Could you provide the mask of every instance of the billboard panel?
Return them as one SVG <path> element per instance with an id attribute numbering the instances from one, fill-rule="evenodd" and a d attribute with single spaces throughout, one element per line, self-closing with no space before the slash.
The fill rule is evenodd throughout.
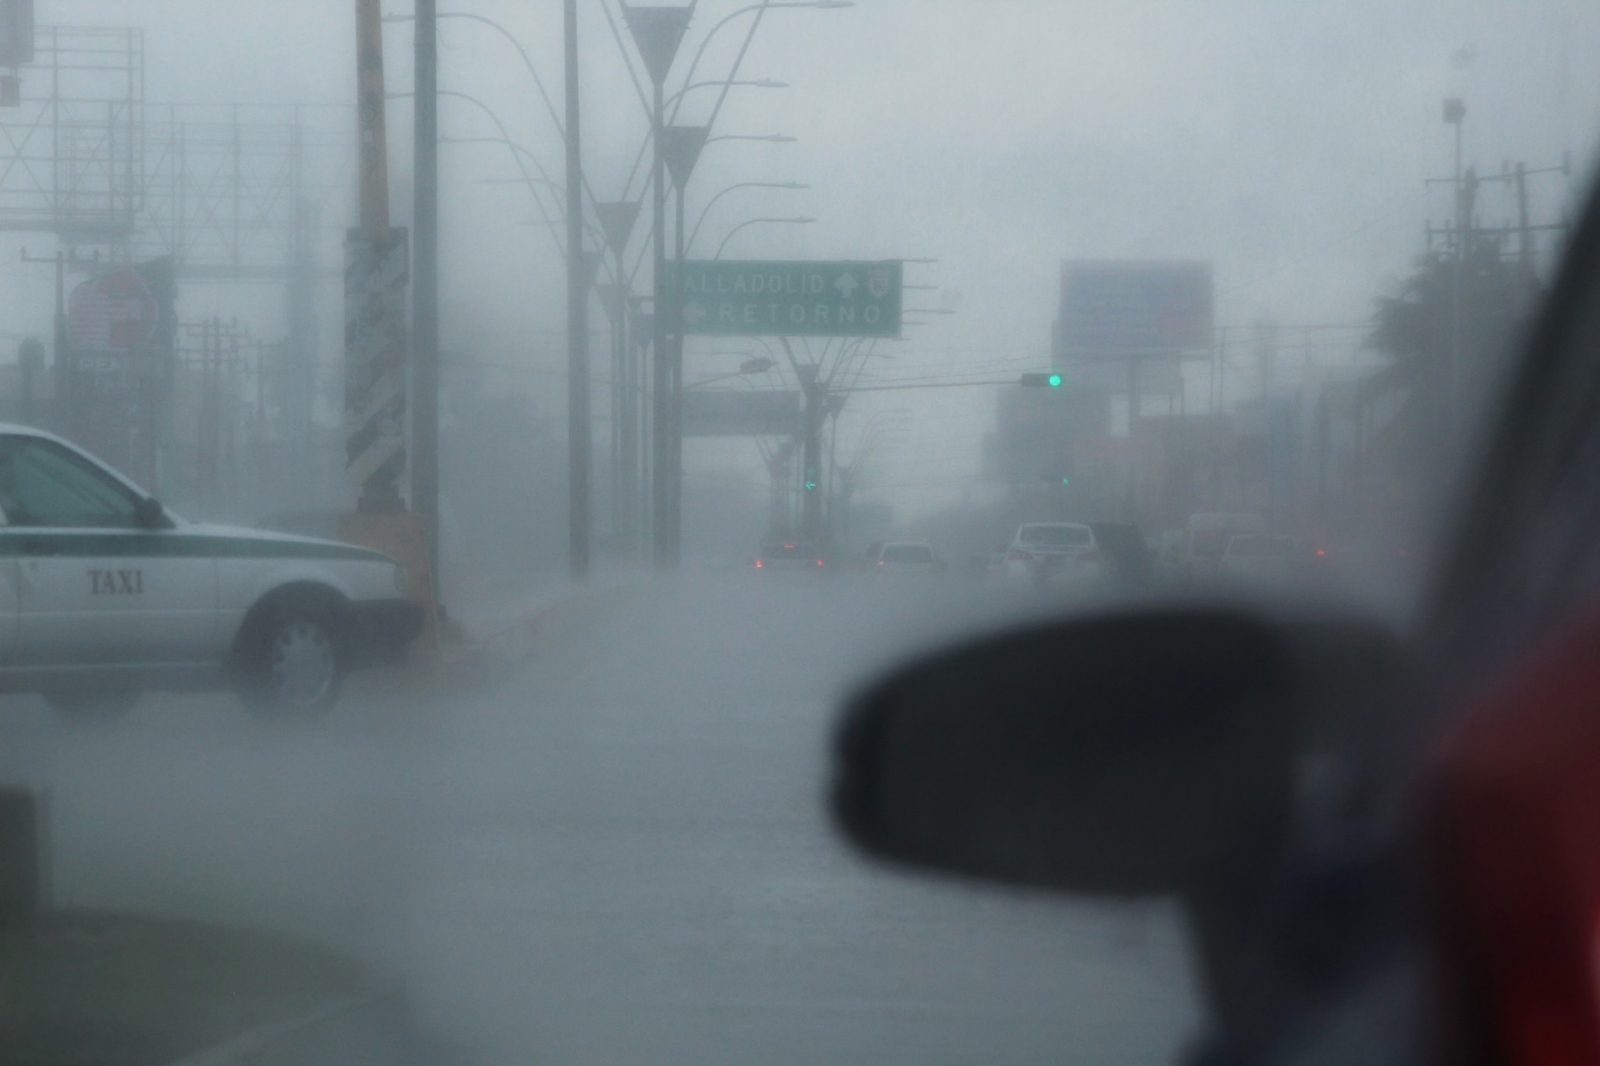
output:
<path id="1" fill-rule="evenodd" d="M 1214 295 L 1211 263 L 1200 261 L 1078 261 L 1064 261 L 1061 272 L 1059 355 L 1068 361 L 1119 352 L 1169 352 L 1208 348 L 1212 345 Z"/>
<path id="2" fill-rule="evenodd" d="M 801 410 L 801 394 L 797 391 L 706 391 L 690 389 L 683 392 L 682 431 L 685 436 L 798 436 L 804 433 L 804 421 Z"/>
<path id="3" fill-rule="evenodd" d="M 168 257 L 127 266 L 113 267 L 75 286 L 68 301 L 66 329 L 67 353 L 58 369 L 60 428 L 64 434 L 153 489 L 156 485 L 156 452 L 171 387 L 175 330 L 173 263 Z"/>
<path id="4" fill-rule="evenodd" d="M 0 0 L 0 66 L 15 68 L 32 62 L 34 58 L 34 0 Z"/>

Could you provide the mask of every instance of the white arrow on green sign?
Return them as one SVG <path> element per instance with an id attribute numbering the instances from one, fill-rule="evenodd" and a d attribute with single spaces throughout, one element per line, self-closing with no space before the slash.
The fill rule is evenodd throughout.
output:
<path id="1" fill-rule="evenodd" d="M 713 260 L 684 262 L 681 272 L 669 263 L 672 278 L 676 278 L 685 335 L 734 336 L 898 337 L 901 331 L 902 263 L 898 260 L 870 261 L 798 262 Z"/>

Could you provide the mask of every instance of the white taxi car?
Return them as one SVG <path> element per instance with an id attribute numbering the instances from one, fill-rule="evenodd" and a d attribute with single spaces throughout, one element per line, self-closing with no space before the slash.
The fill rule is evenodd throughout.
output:
<path id="1" fill-rule="evenodd" d="M 334 541 L 185 522 L 121 474 L 59 437 L 30 428 L 0 424 L 0 691 L 38 693 L 63 713 L 110 714 L 129 709 L 142 691 L 232 688 L 252 711 L 302 716 L 325 711 L 335 702 L 347 670 L 399 660 L 423 626 L 422 605 L 404 598 L 405 571 L 387 555 Z"/>

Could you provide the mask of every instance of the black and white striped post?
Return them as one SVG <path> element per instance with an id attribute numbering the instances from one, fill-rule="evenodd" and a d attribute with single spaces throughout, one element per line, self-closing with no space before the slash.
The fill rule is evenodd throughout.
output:
<path id="1" fill-rule="evenodd" d="M 410 273 L 408 232 L 389 226 L 384 77 L 379 0 L 357 0 L 361 226 L 347 234 L 345 270 L 345 377 L 344 420 L 347 479 L 358 496 L 357 510 L 366 513 L 395 513 L 404 509 L 401 490 L 406 474 L 406 418 L 407 368 L 406 304 Z"/>

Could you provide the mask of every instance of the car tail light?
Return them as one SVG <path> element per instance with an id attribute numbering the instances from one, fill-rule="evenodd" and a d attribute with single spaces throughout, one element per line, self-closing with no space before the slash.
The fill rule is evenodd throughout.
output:
<path id="1" fill-rule="evenodd" d="M 881 559 L 877 561 L 877 566 L 881 567 L 885 566 L 885 561 Z"/>
<path id="2" fill-rule="evenodd" d="M 764 565 L 763 560 L 757 559 L 755 562 L 755 567 L 759 569 L 759 568 L 763 568 Z"/>
<path id="3" fill-rule="evenodd" d="M 1099 550 L 1090 550 L 1078 553 L 1076 557 L 1077 561 L 1080 565 L 1085 564 L 1101 564 L 1104 558 Z"/>
<path id="4" fill-rule="evenodd" d="M 825 565 L 824 559 L 817 559 L 815 562 L 818 567 L 821 567 Z"/>
<path id="5" fill-rule="evenodd" d="M 1009 552 L 1006 557 L 1008 561 L 1023 562 L 1029 562 L 1033 561 L 1033 555 L 1028 552 L 1017 549 Z"/>

